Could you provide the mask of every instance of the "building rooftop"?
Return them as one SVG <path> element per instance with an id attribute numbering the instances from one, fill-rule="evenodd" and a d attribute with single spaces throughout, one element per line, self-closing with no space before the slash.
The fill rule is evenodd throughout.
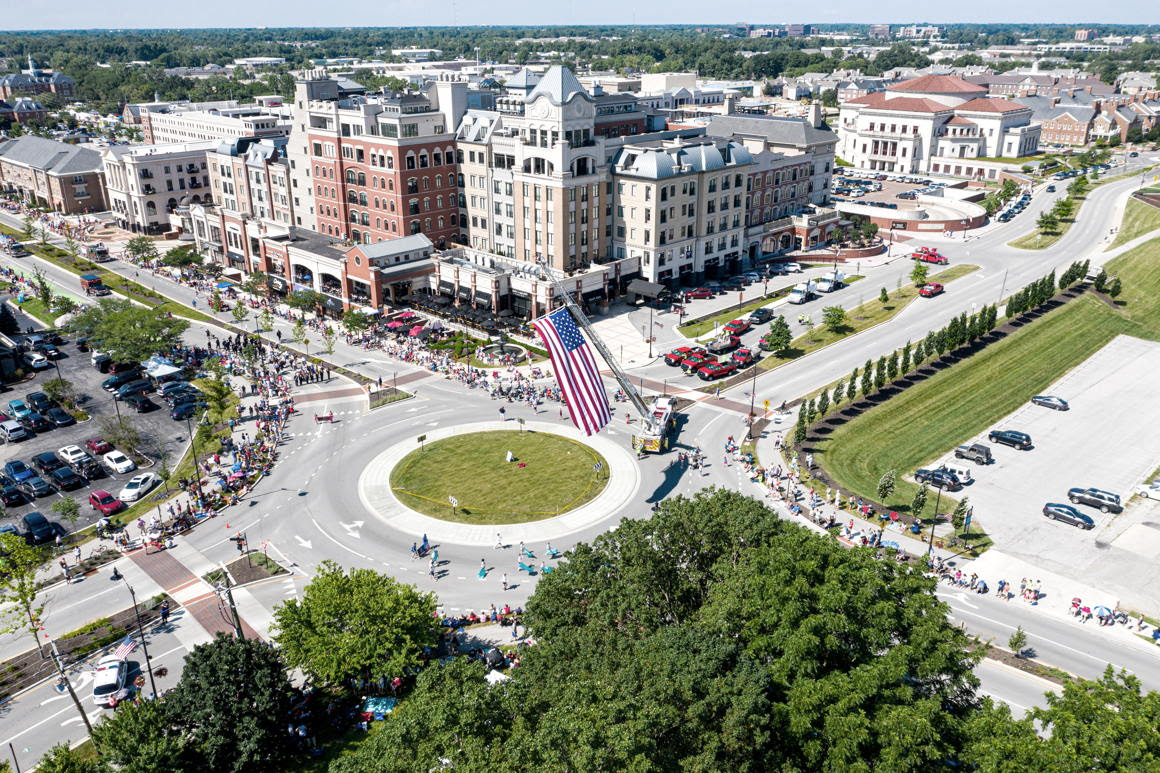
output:
<path id="1" fill-rule="evenodd" d="M 354 247 L 369 259 L 385 257 L 411 251 L 433 248 L 433 244 L 427 236 L 420 233 L 400 237 L 370 244 L 361 244 Z"/>
<path id="2" fill-rule="evenodd" d="M 589 100 L 593 99 L 580 83 L 570 69 L 563 66 L 557 65 L 550 68 L 525 100 L 530 103 L 541 96 L 547 96 L 550 101 L 557 106 L 565 104 L 578 94 Z"/>
<path id="3" fill-rule="evenodd" d="M 714 117 L 708 122 L 707 133 L 713 136 L 742 136 L 761 137 L 774 144 L 801 147 L 822 143 L 837 143 L 838 137 L 824 124 L 820 127 L 814 127 L 806 119 L 780 116 L 752 116 L 728 115 Z"/>
<path id="4" fill-rule="evenodd" d="M 942 94 L 976 94 L 985 93 L 985 88 L 954 75 L 924 75 L 919 77 L 897 83 L 888 88 L 892 91 L 901 91 L 919 93 Z"/>
<path id="5" fill-rule="evenodd" d="M 976 98 L 958 106 L 956 110 L 975 112 L 1005 113 L 1029 110 L 1026 106 L 1014 101 L 998 98 Z"/>
<path id="6" fill-rule="evenodd" d="M 919 97 L 891 97 L 882 92 L 875 92 L 859 98 L 848 101 L 846 105 L 856 105 L 866 107 L 904 112 L 936 113 L 941 112 L 952 112 L 955 108 L 935 100 Z"/>
<path id="7" fill-rule="evenodd" d="M 26 135 L 0 143 L 0 159 L 57 174 L 80 174 L 98 172 L 103 168 L 101 155 L 98 151 L 30 135 Z"/>

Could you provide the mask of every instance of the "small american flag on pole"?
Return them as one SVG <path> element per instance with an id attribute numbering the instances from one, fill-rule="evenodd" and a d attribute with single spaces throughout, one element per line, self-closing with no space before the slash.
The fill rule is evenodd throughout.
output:
<path id="1" fill-rule="evenodd" d="M 548 349 L 558 384 L 569 407 L 572 420 L 576 427 L 588 435 L 596 433 L 612 419 L 603 382 L 591 349 L 567 308 L 563 308 L 536 320 L 532 323 Z"/>
<path id="2" fill-rule="evenodd" d="M 137 643 L 130 635 L 125 638 L 114 651 L 113 655 L 119 659 L 124 660 L 136 649 Z"/>

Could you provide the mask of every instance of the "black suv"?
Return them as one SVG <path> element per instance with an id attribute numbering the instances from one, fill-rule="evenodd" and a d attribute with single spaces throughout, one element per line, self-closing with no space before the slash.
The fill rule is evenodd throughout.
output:
<path id="1" fill-rule="evenodd" d="M 767 322 L 773 318 L 774 314 L 772 310 L 763 307 L 755 310 L 749 315 L 749 321 L 755 325 L 761 324 Z"/>
<path id="2" fill-rule="evenodd" d="M 62 491 L 69 491 L 77 489 L 87 485 L 87 481 L 71 469 L 67 467 L 63 467 L 52 471 L 49 478 L 52 484 Z"/>
<path id="3" fill-rule="evenodd" d="M 1027 434 L 1022 432 L 1011 430 L 996 430 L 990 432 L 988 436 L 988 440 L 993 443 L 1001 443 L 1018 449 L 1025 450 L 1030 448 L 1032 444 L 1031 437 Z"/>
<path id="4" fill-rule="evenodd" d="M 25 402 L 35 411 L 44 413 L 56 406 L 56 403 L 49 398 L 44 392 L 34 392 L 25 395 Z"/>
<path id="5" fill-rule="evenodd" d="M 1121 513 L 1123 509 L 1119 495 L 1095 488 L 1077 488 L 1069 488 L 1068 495 L 1069 501 L 1073 504 L 1083 504 L 1098 508 L 1104 513 Z"/>
<path id="6" fill-rule="evenodd" d="M 943 470 L 935 470 L 921 469 L 915 472 L 915 480 L 920 483 L 925 483 L 939 489 L 954 491 L 958 490 L 962 488 L 962 484 L 956 475 L 950 472 Z"/>
<path id="7" fill-rule="evenodd" d="M 46 474 L 66 466 L 64 462 L 54 452 L 43 452 L 32 457 L 32 463 L 35 468 Z"/>

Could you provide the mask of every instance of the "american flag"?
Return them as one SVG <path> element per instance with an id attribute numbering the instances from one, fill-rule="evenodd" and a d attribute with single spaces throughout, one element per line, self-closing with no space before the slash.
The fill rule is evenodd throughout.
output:
<path id="1" fill-rule="evenodd" d="M 137 643 L 131 636 L 128 636 L 122 641 L 114 652 L 114 656 L 122 660 L 126 659 L 137 647 Z"/>
<path id="2" fill-rule="evenodd" d="M 573 423 L 588 436 L 596 433 L 612 419 L 603 382 L 591 350 L 567 307 L 532 322 L 548 349 L 559 386 L 569 407 Z"/>

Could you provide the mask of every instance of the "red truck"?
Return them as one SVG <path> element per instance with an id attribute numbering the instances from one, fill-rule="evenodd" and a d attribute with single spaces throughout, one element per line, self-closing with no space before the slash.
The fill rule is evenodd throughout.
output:
<path id="1" fill-rule="evenodd" d="M 81 286 L 87 295 L 102 296 L 108 295 L 112 292 L 103 285 L 101 277 L 95 274 L 86 274 L 79 277 Z"/>
<path id="2" fill-rule="evenodd" d="M 920 247 L 913 253 L 911 257 L 916 260 L 934 264 L 944 265 L 948 263 L 948 258 L 942 255 L 935 249 L 927 247 Z"/>

